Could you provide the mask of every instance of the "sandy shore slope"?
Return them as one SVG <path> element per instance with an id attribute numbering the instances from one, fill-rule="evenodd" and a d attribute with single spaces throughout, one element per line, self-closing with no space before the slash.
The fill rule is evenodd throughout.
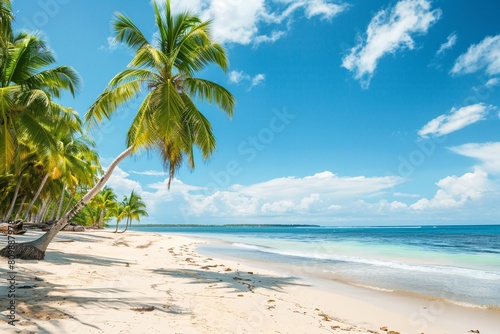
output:
<path id="1" fill-rule="evenodd" d="M 128 232 L 124 234 L 114 234 L 108 231 L 79 233 L 63 233 L 51 244 L 44 261 L 16 260 L 16 302 L 17 320 L 13 326 L 8 325 L 7 265 L 3 259 L 0 271 L 1 282 L 0 289 L 0 333 L 280 333 L 389 333 L 393 331 L 401 333 L 449 334 L 466 333 L 472 329 L 479 329 L 481 333 L 499 333 L 500 315 L 497 311 L 466 308 L 440 302 L 362 289 L 333 282 L 323 285 L 317 281 L 295 278 L 276 271 L 257 269 L 251 265 L 225 259 L 207 258 L 195 252 L 200 240 L 164 234 Z M 17 237 L 17 242 L 37 237 L 39 233 L 29 232 L 29 236 Z M 0 246 L 4 246 L 7 238 L 0 236 Z"/>

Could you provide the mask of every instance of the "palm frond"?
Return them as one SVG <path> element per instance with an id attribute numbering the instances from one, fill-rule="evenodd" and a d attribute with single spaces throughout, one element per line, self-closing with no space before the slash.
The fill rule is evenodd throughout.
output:
<path id="1" fill-rule="evenodd" d="M 139 29 L 130 18 L 119 13 L 115 13 L 115 19 L 113 23 L 113 29 L 115 34 L 115 38 L 118 42 L 125 43 L 130 47 L 135 50 L 139 49 L 143 46 L 148 44 L 147 40 L 144 36 Z"/>
<path id="2" fill-rule="evenodd" d="M 85 115 L 85 120 L 86 128 L 89 129 L 96 126 L 104 120 L 104 118 L 109 119 L 114 112 L 118 109 L 120 105 L 124 104 L 139 94 L 141 90 L 141 84 L 137 81 L 131 81 L 110 90 L 105 90 L 91 106 Z"/>
<path id="3" fill-rule="evenodd" d="M 186 90 L 188 91 L 190 95 L 196 97 L 196 98 L 206 102 L 211 103 L 215 102 L 219 108 L 226 112 L 226 114 L 231 118 L 232 117 L 235 104 L 235 99 L 229 91 L 223 87 L 211 81 L 203 79 L 197 78 L 186 78 L 184 82 L 186 86 Z"/>

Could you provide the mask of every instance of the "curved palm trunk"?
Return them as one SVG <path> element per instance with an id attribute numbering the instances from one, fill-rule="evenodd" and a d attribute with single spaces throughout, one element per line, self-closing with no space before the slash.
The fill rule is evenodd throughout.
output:
<path id="1" fill-rule="evenodd" d="M 20 205 L 16 213 L 15 218 L 15 219 L 19 219 L 18 218 L 22 210 L 22 208 L 23 208 L 27 198 L 27 194 L 26 196 L 25 194 Z"/>
<path id="2" fill-rule="evenodd" d="M 44 186 L 50 175 L 51 174 L 47 173 L 41 183 L 37 191 L 29 205 L 23 216 L 23 219 L 25 219 L 28 215 L 31 209 L 38 198 Z"/>
<path id="3" fill-rule="evenodd" d="M 76 194 L 75 192 L 70 198 L 63 211 L 63 212 L 67 212 L 69 209 L 75 197 L 75 193 Z M 60 214 L 60 212 L 56 218 L 57 219 L 59 220 L 61 218 Z"/>
<path id="4" fill-rule="evenodd" d="M 112 233 L 117 233 L 118 231 L 119 222 L 117 219 L 116 227 L 115 231 Z"/>
<path id="5" fill-rule="evenodd" d="M 17 183 L 12 201 L 8 211 L 6 215 L 5 214 L 4 222 L 8 222 L 15 206 L 15 205 L 20 187 L 22 179 L 22 175 L 20 175 Z"/>
<path id="6" fill-rule="evenodd" d="M 127 216 L 126 226 L 124 230 L 118 233 L 124 233 L 126 230 L 127 232 L 127 230 L 129 226 L 129 222 L 130 220 Z"/>
<path id="7" fill-rule="evenodd" d="M 0 256 L 8 257 L 13 250 L 15 258 L 39 260 L 44 259 L 46 250 L 51 241 L 54 239 L 58 232 L 62 230 L 75 215 L 102 189 L 112 174 L 117 165 L 132 152 L 132 147 L 129 147 L 116 158 L 110 165 L 107 171 L 94 187 L 75 204 L 57 223 L 52 226 L 52 228 L 39 238 L 31 242 L 15 244 L 14 250 L 8 248 L 7 246 L 0 250 Z"/>
<path id="8" fill-rule="evenodd" d="M 64 200 L 65 191 L 66 189 L 66 185 L 64 185 L 63 188 L 61 195 L 60 201 L 58 206 L 57 213 L 55 216 L 58 220 L 59 219 L 61 212 Z M 51 217 L 51 221 L 53 218 L 55 217 Z"/>

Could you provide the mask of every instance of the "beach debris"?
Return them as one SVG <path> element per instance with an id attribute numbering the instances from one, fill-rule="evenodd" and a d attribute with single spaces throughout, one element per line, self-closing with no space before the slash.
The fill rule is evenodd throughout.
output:
<path id="1" fill-rule="evenodd" d="M 44 281 L 44 279 L 40 277 L 36 277 L 38 276 L 34 277 L 34 280 L 37 281 Z"/>
<path id="2" fill-rule="evenodd" d="M 273 299 L 271 299 L 266 302 L 270 303 L 275 302 L 275 300 Z"/>
<path id="3" fill-rule="evenodd" d="M 379 328 L 381 329 L 380 330 L 384 331 L 388 331 L 388 327 L 387 326 L 383 326 Z"/>
<path id="4" fill-rule="evenodd" d="M 250 271 L 249 273 L 248 271 L 248 274 L 253 275 L 254 273 Z"/>
<path id="5" fill-rule="evenodd" d="M 241 294 L 236 295 L 239 297 L 245 297 L 243 296 L 245 295 Z"/>
<path id="6" fill-rule="evenodd" d="M 395 331 L 389 331 L 388 334 L 401 334 L 399 332 Z"/>
<path id="7" fill-rule="evenodd" d="M 214 268 L 218 266 L 219 265 L 207 265 L 200 268 L 202 269 L 209 270 L 210 268 Z"/>
<path id="8" fill-rule="evenodd" d="M 325 321 L 329 321 L 328 322 L 332 320 L 327 314 L 323 313 L 319 313 L 318 315 L 324 318 L 321 320 Z"/>
<path id="9" fill-rule="evenodd" d="M 150 306 L 150 307 L 132 308 L 130 310 L 138 312 L 150 312 L 154 310 L 155 308 L 154 306 Z"/>
<path id="10" fill-rule="evenodd" d="M 331 326 L 331 329 L 339 329 L 342 327 L 337 325 L 335 326 Z"/>
<path id="11" fill-rule="evenodd" d="M 227 268 L 223 271 L 229 272 L 233 270 L 231 268 Z"/>
<path id="12" fill-rule="evenodd" d="M 23 228 L 23 221 L 21 220 L 15 220 L 14 222 L 6 223 L 1 223 L 0 226 L 0 232 L 6 234 L 22 235 L 22 234 L 26 233 L 27 230 Z"/>
<path id="13" fill-rule="evenodd" d="M 127 267 L 130 267 L 130 264 L 128 263 L 127 262 L 125 266 Z"/>
<path id="14" fill-rule="evenodd" d="M 247 281 L 251 281 L 251 279 L 247 279 L 236 276 L 232 278 L 235 280 Z"/>
<path id="15" fill-rule="evenodd" d="M 143 245 L 140 245 L 136 246 L 136 248 L 141 249 L 147 248 L 151 246 L 153 242 L 151 241 L 149 241 L 149 242 Z"/>
<path id="16" fill-rule="evenodd" d="M 480 331 L 476 329 L 477 330 L 469 330 L 470 333 L 480 333 Z"/>

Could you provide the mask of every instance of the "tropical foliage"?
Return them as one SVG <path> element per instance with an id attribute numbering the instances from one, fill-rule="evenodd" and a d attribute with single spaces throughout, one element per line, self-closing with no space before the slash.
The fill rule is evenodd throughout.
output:
<path id="1" fill-rule="evenodd" d="M 140 221 L 140 216 L 148 216 L 148 214 L 145 209 L 146 209 L 146 205 L 143 201 L 140 195 L 132 191 L 129 197 L 125 195 L 123 200 L 119 206 L 119 212 L 117 216 L 117 223 L 116 227 L 115 232 L 117 232 L 119 222 L 124 219 L 126 220 L 126 224 L 125 228 L 121 233 L 125 232 L 128 228 L 128 227 L 132 225 L 132 221 L 135 220 Z"/>
<path id="2" fill-rule="evenodd" d="M 0 181 L 3 190 L 0 199 L 1 208 L 0 213 L 3 221 L 19 218 L 29 219 L 33 221 L 60 217 L 66 194 L 74 194 L 79 187 L 95 184 L 100 168 L 98 157 L 93 142 L 83 135 L 81 120 L 75 111 L 60 104 L 56 101 L 65 90 L 74 95 L 80 84 L 79 75 L 69 66 L 55 66 L 55 55 L 44 40 L 35 34 L 24 32 L 15 33 L 12 29 L 13 14 L 10 1 L 2 0 L 0 4 Z"/>
<path id="3" fill-rule="evenodd" d="M 160 157 L 165 168 L 169 173 L 169 184 L 184 161 L 190 168 L 194 168 L 195 149 L 200 150 L 202 158 L 207 159 L 214 152 L 216 144 L 211 125 L 208 120 L 201 112 L 195 102 L 214 103 L 231 118 L 235 102 L 230 92 L 216 83 L 195 75 L 213 63 L 225 71 L 228 67 L 226 52 L 222 46 L 212 40 L 210 33 L 210 21 L 201 21 L 198 17 L 188 12 L 172 15 L 169 0 L 162 6 L 154 4 L 155 21 L 158 30 L 150 42 L 129 17 L 117 13 L 113 23 L 116 41 L 128 45 L 135 55 L 127 68 L 116 75 L 89 109 L 85 117 L 86 124 L 90 128 L 109 118 L 124 104 L 146 92 L 127 133 L 127 149 L 112 162 L 99 180 L 45 235 L 35 241 L 16 245 L 16 257 L 43 259 L 47 246 L 60 230 L 100 192 L 118 164 L 129 155 L 144 150 L 155 153 Z M 78 82 L 74 73 L 65 68 L 61 68 L 52 75 L 40 77 L 25 89 L 29 98 L 31 90 L 38 88 L 47 96 L 43 101 L 50 101 L 52 96 L 57 97 L 62 89 L 69 89 L 73 94 Z M 34 103 L 39 100 L 24 98 L 18 105 L 22 111 L 33 108 L 39 110 L 45 105 L 44 111 L 67 111 L 63 106 L 56 108 L 48 103 Z M 16 149 L 15 140 L 8 140 L 4 146 L 12 147 L 4 154 L 0 154 L 7 168 L 14 164 L 12 151 Z M 12 112 L 9 106 L 4 113 L 9 115 L 9 136 L 14 138 L 17 129 L 13 124 L 20 112 Z M 122 206 L 122 213 L 129 223 L 140 216 Z M 30 138 L 37 139 L 42 135 L 33 129 L 25 132 Z M 53 176 L 50 164 L 47 171 L 42 169 L 41 175 L 48 175 L 47 181 Z M 16 95 L 11 93 L 12 97 L 0 103 L 14 105 Z M 69 73 L 65 80 L 57 75 L 58 71 Z M 48 145 L 46 152 L 54 145 Z M 4 248 L 0 253 L 5 256 Z"/>

